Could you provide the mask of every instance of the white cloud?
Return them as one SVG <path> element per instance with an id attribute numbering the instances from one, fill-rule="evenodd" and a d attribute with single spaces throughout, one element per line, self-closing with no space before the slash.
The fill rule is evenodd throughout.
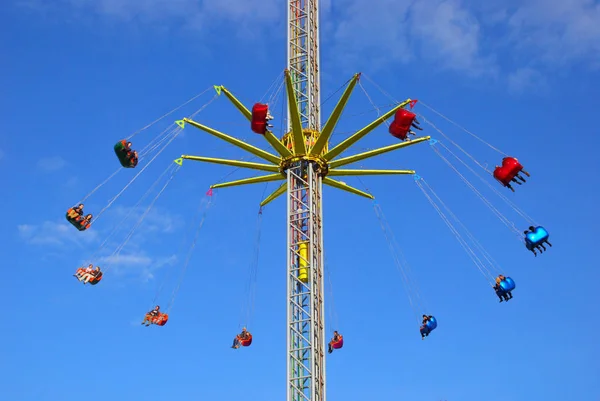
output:
<path id="1" fill-rule="evenodd" d="M 267 20 L 272 21 L 284 14 L 285 10 L 284 3 L 278 0 L 261 0 L 260 3 L 250 1 L 236 0 L 221 0 L 217 1 L 205 0 L 197 3 L 202 3 L 201 10 L 209 16 L 222 17 L 230 19 L 234 21 L 245 21 L 250 24 L 255 20 L 263 21 Z"/>
<path id="2" fill-rule="evenodd" d="M 382 0 L 375 2 L 368 0 L 342 0 L 334 6 L 340 8 L 325 17 L 334 19 L 335 23 L 325 23 L 325 29 L 333 32 L 333 43 L 326 46 L 332 47 L 336 60 L 342 58 L 342 64 L 362 64 L 370 70 L 384 66 L 388 68 L 398 63 L 404 64 L 429 62 L 439 68 L 459 71 L 472 75 L 494 75 L 496 71 L 493 56 L 484 52 L 482 27 L 475 15 L 458 0 Z"/>
<path id="3" fill-rule="evenodd" d="M 46 172 L 54 172 L 60 170 L 68 164 L 63 158 L 59 156 L 54 156 L 56 157 L 52 157 L 44 158 L 40 159 L 37 164 L 39 168 Z"/>
<path id="4" fill-rule="evenodd" d="M 22 224 L 17 227 L 19 236 L 28 243 L 35 245 L 46 245 L 61 246 L 73 244 L 88 245 L 98 241 L 100 237 L 109 233 L 100 233 L 95 225 L 100 223 L 104 227 L 108 227 L 111 233 L 115 226 L 121 225 L 120 229 L 113 233 L 112 238 L 117 242 L 108 243 L 104 246 L 114 249 L 124 241 L 125 237 L 135 225 L 141 216 L 146 211 L 146 207 L 129 207 L 116 206 L 106 211 L 104 215 L 100 216 L 101 220 L 109 220 L 97 223 L 93 223 L 90 229 L 81 232 L 67 222 L 45 221 L 40 224 Z M 140 225 L 134 232 L 127 245 L 130 248 L 136 248 L 157 235 L 162 235 L 175 232 L 182 223 L 179 217 L 163 210 L 153 208 L 146 216 Z M 126 219 L 127 224 L 120 224 Z"/>
<path id="5" fill-rule="evenodd" d="M 367 60 L 370 70 L 373 63 L 380 65 L 385 64 L 418 62 L 428 60 L 443 68 L 465 71 L 477 75 L 492 72 L 490 57 L 483 54 L 481 44 L 482 34 L 480 24 L 473 13 L 456 0 L 383 0 L 375 2 L 368 0 L 343 0 L 335 4 L 341 10 L 333 11 L 327 16 L 336 20 L 335 26 L 326 28 L 334 31 L 334 54 L 343 54 L 348 61 Z"/>
<path id="6" fill-rule="evenodd" d="M 73 245 L 86 250 L 86 258 L 93 257 L 93 260 L 87 259 L 78 261 L 84 265 L 91 263 L 101 266 L 105 271 L 110 270 L 113 274 L 131 277 L 136 277 L 144 282 L 154 279 L 157 271 L 167 266 L 173 266 L 178 260 L 177 255 L 171 253 L 171 247 L 161 252 L 161 247 L 156 246 L 157 239 L 162 240 L 167 233 L 175 232 L 179 226 L 178 217 L 160 210 L 150 212 L 125 245 L 124 241 L 134 224 L 146 208 L 132 208 L 116 207 L 104 217 L 109 221 L 101 225 L 106 231 L 97 229 L 94 222 L 89 230 L 81 232 L 67 222 L 45 221 L 40 224 L 22 224 L 17 226 L 19 237 L 29 245 L 43 247 L 46 251 L 43 256 L 51 255 L 54 250 L 73 249 Z M 121 231 L 112 232 L 115 225 L 122 221 L 128 212 L 132 212 L 127 221 L 132 223 L 123 226 Z M 101 241 L 103 246 L 98 247 Z M 111 236 L 107 238 L 110 230 Z"/>
<path id="7" fill-rule="evenodd" d="M 529 0 L 521 4 L 518 8 L 508 19 L 508 28 L 514 43 L 519 49 L 540 58 L 546 63 L 563 64 L 573 61 L 588 61 L 595 64 L 600 60 L 600 4 L 593 0 L 571 0 L 567 1 L 553 0 Z"/>
<path id="8" fill-rule="evenodd" d="M 34 245 L 48 245 L 59 246 L 72 245 L 85 246 L 97 240 L 97 233 L 91 229 L 81 232 L 71 225 L 66 222 L 45 221 L 39 225 L 22 224 L 17 227 L 19 236 L 28 243 Z"/>
<path id="9" fill-rule="evenodd" d="M 157 20 L 164 20 L 172 18 L 185 16 L 187 11 L 191 17 L 199 12 L 199 2 L 195 0 L 67 0 L 62 2 L 81 11 L 92 11 L 105 16 L 118 18 L 125 21 L 130 21 L 136 18 L 142 19 L 147 22 L 153 22 Z"/>
<path id="10" fill-rule="evenodd" d="M 138 230 L 145 234 L 152 233 L 172 233 L 183 224 L 183 217 L 173 214 L 166 210 L 160 209 L 155 205 L 146 215 Z M 135 225 L 147 210 L 147 205 L 136 207 L 114 206 L 106 212 L 108 219 L 118 221 L 127 221 L 128 223 L 123 225 L 128 231 Z"/>
<path id="11" fill-rule="evenodd" d="M 473 13 L 466 8 L 457 0 L 421 0 L 415 2 L 411 10 L 412 17 L 410 25 L 410 35 L 418 38 L 421 42 L 423 56 L 439 63 L 445 68 L 465 71 L 471 74 L 478 75 L 494 72 L 493 61 L 489 56 L 484 56 L 482 52 L 482 40 L 481 25 Z"/>
<path id="12" fill-rule="evenodd" d="M 556 67 L 580 63 L 593 68 L 600 68 L 600 6 L 597 0 L 491 0 L 484 2 L 465 0 L 329 0 L 321 2 L 322 49 L 339 67 L 345 65 L 372 70 L 383 67 L 394 68 L 396 64 L 425 63 L 440 69 L 448 69 L 472 76 L 489 76 L 502 79 L 512 91 L 526 82 L 529 87 L 533 84 L 545 85 L 543 74 L 558 74 Z M 189 28 L 206 28 L 213 23 L 227 27 L 251 40 L 268 30 L 268 34 L 284 35 L 285 3 L 278 0 L 264 0 L 259 4 L 243 0 L 59 0 L 53 6 L 67 16 L 68 8 L 81 15 L 93 14 L 123 22 L 150 23 L 153 29 L 160 29 L 162 23 Z M 28 5 L 39 3 L 43 0 L 27 0 Z"/>
<path id="13" fill-rule="evenodd" d="M 600 67 L 600 5 L 595 0 L 576 0 L 567 2 L 560 0 L 494 0 L 483 2 L 452 0 L 382 0 L 375 2 L 368 0 L 338 0 L 330 13 L 325 13 L 324 29 L 333 33 L 327 36 L 334 42 L 325 46 L 333 48 L 334 57 L 343 64 L 367 63 L 369 70 L 383 65 L 393 68 L 396 63 L 404 64 L 429 62 L 442 69 L 449 69 L 473 76 L 492 76 L 506 83 L 511 91 L 518 92 L 517 87 L 525 86 L 543 90 L 549 88 L 543 74 L 558 74 L 556 67 L 579 63 L 595 68 Z"/>
<path id="14" fill-rule="evenodd" d="M 93 262 L 120 275 L 135 276 L 145 282 L 153 279 L 156 271 L 166 266 L 173 265 L 177 259 L 176 255 L 165 256 L 161 254 L 161 247 L 157 247 L 157 243 L 162 242 L 166 235 L 177 232 L 183 222 L 182 218 L 156 206 L 148 212 L 139 226 L 135 227 L 141 218 L 147 211 L 147 205 L 137 207 L 116 206 L 111 208 L 101 218 L 109 221 L 104 225 L 110 227 L 111 236 L 103 241 L 107 241 L 98 256 Z M 117 230 L 113 232 L 116 224 Z"/>
<path id="15" fill-rule="evenodd" d="M 410 0 L 382 0 L 378 1 L 356 0 L 340 0 L 332 6 L 331 13 L 322 13 L 325 22 L 324 28 L 331 31 L 332 35 L 323 35 L 323 39 L 330 38 L 331 42 L 325 40 L 321 42 L 322 49 L 331 48 L 336 60 L 352 65 L 362 63 L 379 64 L 393 62 L 409 63 L 414 57 L 408 39 L 408 27 L 406 23 Z"/>
<path id="16" fill-rule="evenodd" d="M 127 23 L 151 24 L 154 29 L 163 29 L 163 24 L 172 22 L 177 26 L 196 29 L 205 27 L 211 24 L 224 24 L 236 22 L 238 30 L 253 27 L 255 31 L 268 26 L 258 24 L 267 21 L 277 21 L 285 10 L 280 1 L 276 0 L 261 0 L 260 6 L 251 2 L 239 0 L 221 0 L 217 1 L 205 0 L 56 0 L 52 6 L 44 0 L 20 0 L 21 5 L 34 10 L 47 12 L 50 6 L 59 11 L 69 11 L 82 19 L 90 14 Z"/>
<path id="17" fill-rule="evenodd" d="M 132 275 L 141 278 L 144 283 L 155 278 L 155 273 L 162 268 L 175 265 L 178 259 L 176 255 L 165 256 L 161 257 L 152 257 L 141 251 L 124 254 L 104 256 L 96 259 L 93 263 L 104 268 L 105 271 L 109 269 L 120 275 Z"/>
<path id="18" fill-rule="evenodd" d="M 146 255 L 138 254 L 129 254 L 127 255 L 113 255 L 102 257 L 98 260 L 98 264 L 120 265 L 131 266 L 141 266 L 145 267 L 150 265 L 153 259 Z"/>
<path id="19" fill-rule="evenodd" d="M 75 187 L 79 182 L 79 178 L 76 176 L 74 176 L 69 178 L 62 184 L 66 187 L 70 188 Z"/>
<path id="20" fill-rule="evenodd" d="M 528 91 L 542 92 L 547 90 L 548 86 L 546 80 L 538 70 L 526 67 L 525 68 L 521 68 L 512 73 L 508 77 L 508 88 L 511 93 L 521 93 Z"/>
<path id="21" fill-rule="evenodd" d="M 585 60 L 597 63 L 600 58 L 600 4 L 594 0 L 510 0 L 481 2 L 454 0 L 383 0 L 376 2 L 369 0 L 340 0 L 336 4 L 340 9 L 325 18 L 337 18 L 335 40 L 343 44 L 356 55 L 382 51 L 389 57 L 403 61 L 414 58 L 415 49 L 422 47 L 422 52 L 431 52 L 441 59 L 470 72 L 489 64 L 501 49 L 510 57 L 516 47 L 529 59 L 553 63 L 561 63 Z"/>

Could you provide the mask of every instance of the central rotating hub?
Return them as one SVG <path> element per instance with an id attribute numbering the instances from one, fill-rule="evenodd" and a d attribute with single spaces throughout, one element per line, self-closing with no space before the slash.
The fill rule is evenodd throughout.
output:
<path id="1" fill-rule="evenodd" d="M 295 154 L 291 156 L 283 158 L 280 163 L 280 171 L 283 172 L 291 167 L 296 163 L 302 161 L 307 161 L 315 163 L 317 166 L 317 171 L 320 176 L 323 177 L 327 175 L 329 168 L 328 162 L 321 156 L 325 155 L 328 151 L 328 145 L 325 145 L 319 156 L 309 155 L 310 151 L 315 144 L 320 134 L 320 131 L 309 129 L 303 129 L 303 135 L 305 142 L 306 150 L 306 154 Z M 293 152 L 294 143 L 293 142 L 293 135 L 291 131 L 284 134 L 281 141 L 286 148 Z"/>

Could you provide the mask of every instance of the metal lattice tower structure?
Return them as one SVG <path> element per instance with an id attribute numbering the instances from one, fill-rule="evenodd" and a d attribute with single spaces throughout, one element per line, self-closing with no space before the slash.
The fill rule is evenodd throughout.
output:
<path id="1" fill-rule="evenodd" d="M 322 202 L 322 177 L 318 172 L 318 164 L 302 160 L 297 162 L 287 170 L 287 247 L 288 291 L 287 322 L 287 373 L 288 381 L 286 401 L 325 400 L 325 367 L 324 304 Z M 320 98 L 318 0 L 288 0 L 288 68 L 292 79 L 294 100 L 298 106 L 302 130 L 320 131 Z M 288 105 L 288 131 L 292 131 L 290 109 Z"/>
<path id="2" fill-rule="evenodd" d="M 319 39 L 319 19 L 318 0 L 288 0 L 288 8 L 287 12 L 288 26 L 287 38 L 288 44 L 287 52 L 288 66 L 294 84 L 293 89 L 300 114 L 302 127 L 316 130 L 320 130 L 320 81 L 319 68 L 320 64 Z M 288 121 L 290 121 L 290 115 L 288 110 Z"/>
<path id="3" fill-rule="evenodd" d="M 261 202 L 261 208 L 286 192 L 287 199 L 287 401 L 326 401 L 324 309 L 324 275 L 322 190 L 324 184 L 370 199 L 374 196 L 329 177 L 344 176 L 394 174 L 415 174 L 414 170 L 385 170 L 343 169 L 339 167 L 428 140 L 428 136 L 414 139 L 342 158 L 337 157 L 412 101 L 407 99 L 329 150 L 329 140 L 361 74 L 355 74 L 323 127 L 320 120 L 319 32 L 318 27 L 319 17 L 318 0 L 286 0 L 288 8 L 288 65 L 285 71 L 285 78 L 288 108 L 287 115 L 288 129 L 280 140 L 267 127 L 261 134 L 277 154 L 271 153 L 190 119 L 186 118 L 178 122 L 182 127 L 189 124 L 244 150 L 270 163 L 258 163 L 209 157 L 182 155 L 182 159 L 201 161 L 270 172 L 270 174 L 212 185 L 211 189 L 275 181 L 284 181 L 277 189 Z M 225 95 L 249 122 L 256 123 L 257 117 L 228 90 L 223 86 L 215 86 L 216 93 Z M 263 125 L 267 121 L 257 121 Z"/>

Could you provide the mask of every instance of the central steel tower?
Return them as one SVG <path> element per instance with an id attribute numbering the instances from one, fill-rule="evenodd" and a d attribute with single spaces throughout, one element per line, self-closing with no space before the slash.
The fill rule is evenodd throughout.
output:
<path id="1" fill-rule="evenodd" d="M 308 160 L 298 160 L 287 169 L 287 289 L 288 294 L 287 309 L 287 374 L 288 378 L 287 401 L 325 401 L 325 360 L 324 315 L 322 208 L 322 178 L 316 163 Z M 288 69 L 292 78 L 294 102 L 298 105 L 300 120 L 309 147 L 312 133 L 320 130 L 319 26 L 318 0 L 289 0 L 287 14 L 288 22 Z M 288 132 L 292 131 L 290 110 L 288 106 Z"/>

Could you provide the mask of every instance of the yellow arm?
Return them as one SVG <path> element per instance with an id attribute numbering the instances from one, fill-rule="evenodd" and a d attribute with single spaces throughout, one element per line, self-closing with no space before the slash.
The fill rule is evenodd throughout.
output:
<path id="1" fill-rule="evenodd" d="M 362 170 L 358 169 L 335 169 L 328 172 L 328 176 L 349 176 L 372 175 L 399 175 L 406 174 L 408 175 L 415 174 L 415 170 L 370 170 L 366 169 Z"/>
<path id="2" fill-rule="evenodd" d="M 330 169 L 334 169 L 341 166 L 372 157 L 395 150 L 401 148 L 406 147 L 429 140 L 431 138 L 428 136 L 424 137 L 418 138 L 388 146 L 376 149 L 362 153 L 332 161 L 329 165 Z"/>
<path id="3" fill-rule="evenodd" d="M 286 192 L 287 188 L 287 181 L 286 181 L 272 193 L 260 203 L 261 208 L 277 198 L 278 197 Z"/>
<path id="4" fill-rule="evenodd" d="M 271 131 L 267 131 L 264 135 L 265 138 L 277 153 L 283 157 L 288 157 L 292 155 L 292 154 Z M 232 103 L 244 116 L 248 121 L 252 121 L 252 113 L 248 108 L 244 106 L 242 102 L 237 99 L 230 91 L 223 86 L 221 86 L 220 89 Z"/>
<path id="5" fill-rule="evenodd" d="M 273 172 L 279 172 L 279 167 L 277 166 L 266 164 L 226 159 L 206 157 L 197 156 L 182 155 L 181 158 L 184 159 L 225 165 L 237 167 L 248 168 L 252 169 Z"/>
<path id="6" fill-rule="evenodd" d="M 345 140 L 336 146 L 323 156 L 328 161 L 336 157 L 347 149 L 370 132 L 376 128 L 386 120 L 392 116 L 397 110 L 405 106 L 410 103 L 411 99 L 407 99 L 386 113 Z"/>
<path id="7" fill-rule="evenodd" d="M 375 198 L 371 195 L 365 192 L 359 190 L 344 183 L 326 177 L 324 178 L 323 179 L 323 183 L 330 186 L 358 195 L 365 197 L 369 199 L 373 199 Z"/>
<path id="8" fill-rule="evenodd" d="M 310 152 L 311 155 L 318 156 L 323 150 L 327 144 L 334 129 L 341 116 L 343 111 L 347 104 L 349 98 L 360 77 L 360 73 L 355 74 L 347 88 L 345 90 L 323 128 L 316 142 Z"/>
<path id="9" fill-rule="evenodd" d="M 292 78 L 290 72 L 286 68 L 285 72 L 286 92 L 287 92 L 291 123 L 294 153 L 297 155 L 302 155 L 306 154 L 306 149 L 298 106 L 293 88 Z"/>
<path id="10" fill-rule="evenodd" d="M 250 121 L 251 121 L 252 116 L 251 112 L 248 108 L 244 106 L 242 102 L 237 99 L 230 91 L 223 86 L 219 86 L 221 90 L 231 102 L 244 116 L 246 118 Z"/>
<path id="11" fill-rule="evenodd" d="M 189 119 L 184 117 L 184 122 L 189 124 L 208 133 L 221 139 L 245 150 L 255 155 L 271 162 L 275 164 L 279 164 L 281 159 L 274 155 L 261 149 L 235 138 Z"/>
<path id="12" fill-rule="evenodd" d="M 274 174 L 254 177 L 233 181 L 217 184 L 211 185 L 213 186 L 209 187 L 214 189 L 235 186 L 250 184 L 268 182 L 281 180 L 286 179 L 284 175 L 280 173 L 277 174 Z"/>
<path id="13" fill-rule="evenodd" d="M 263 135 L 270 145 L 283 157 L 287 157 L 292 156 L 292 152 L 284 146 L 282 142 L 270 131 L 267 130 L 264 135 Z"/>

